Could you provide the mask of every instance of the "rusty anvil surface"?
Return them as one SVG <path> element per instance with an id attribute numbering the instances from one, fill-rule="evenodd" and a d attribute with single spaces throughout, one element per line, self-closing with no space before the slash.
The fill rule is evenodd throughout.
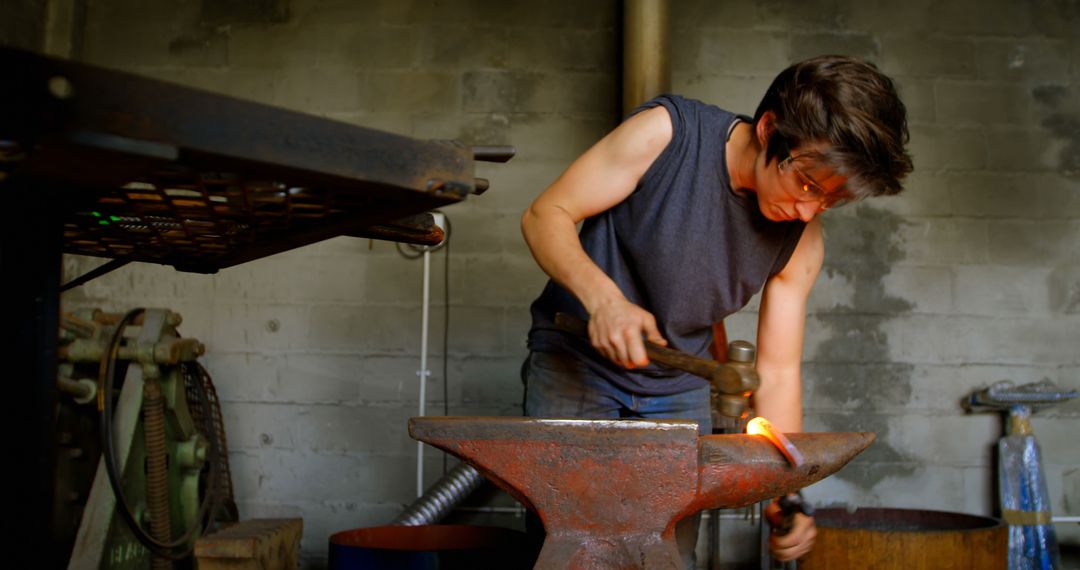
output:
<path id="1" fill-rule="evenodd" d="M 443 449 L 476 467 L 479 471 L 539 515 L 548 533 L 535 568 L 679 568 L 681 564 L 674 537 L 675 522 L 706 508 L 736 508 L 795 491 L 834 473 L 874 441 L 872 433 L 795 433 L 788 436 L 806 458 L 802 467 L 794 468 L 763 436 L 739 435 L 698 436 L 695 421 L 579 420 L 497 417 L 413 417 L 409 423 L 410 436 Z"/>

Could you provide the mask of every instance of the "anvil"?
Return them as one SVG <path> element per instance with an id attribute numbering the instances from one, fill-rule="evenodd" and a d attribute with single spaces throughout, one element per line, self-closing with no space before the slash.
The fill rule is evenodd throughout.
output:
<path id="1" fill-rule="evenodd" d="M 482 474 L 539 515 L 547 533 L 535 569 L 679 568 L 681 564 L 674 536 L 675 522 L 706 508 L 738 508 L 795 491 L 834 473 L 874 441 L 872 433 L 805 433 L 788 435 L 806 461 L 796 468 L 764 437 L 755 435 L 698 435 L 696 422 L 681 420 L 584 420 L 501 417 L 413 417 L 408 424 L 411 437 L 447 451 L 477 468 Z"/>

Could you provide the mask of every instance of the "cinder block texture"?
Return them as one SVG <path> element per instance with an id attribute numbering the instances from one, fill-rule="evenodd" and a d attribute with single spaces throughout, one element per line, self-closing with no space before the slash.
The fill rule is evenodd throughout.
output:
<path id="1" fill-rule="evenodd" d="M 750 74 L 768 69 L 781 69 L 789 64 L 789 37 L 784 33 L 765 31 L 731 29 L 724 33 L 712 34 L 705 34 L 702 40 L 698 61 L 693 62 L 693 67 L 705 70 L 721 70 L 725 73 L 739 75 Z M 744 50 L 744 45 L 755 45 L 755 50 Z"/>
<path id="2" fill-rule="evenodd" d="M 616 97 L 616 84 L 609 74 L 592 72 L 552 73 L 518 70 L 504 71 L 466 71 L 464 78 L 464 109 L 473 112 L 511 112 L 532 114 L 553 112 L 564 115 L 604 116 L 611 113 L 611 101 Z"/>
<path id="3" fill-rule="evenodd" d="M 855 1 L 847 3 L 850 7 L 847 16 L 847 29 L 856 30 L 868 30 L 880 36 L 890 33 L 905 37 L 932 32 L 936 26 L 934 11 L 938 3 L 933 0 L 915 0 L 902 4 L 887 2 L 859 2 Z"/>
<path id="4" fill-rule="evenodd" d="M 45 4 L 34 0 L 11 0 L 3 5 L 3 16 L 0 20 L 0 44 L 27 50 L 42 50 L 44 38 L 43 34 L 46 15 Z"/>
<path id="5" fill-rule="evenodd" d="M 953 78 L 968 78 L 976 76 L 976 47 L 972 41 L 953 37 L 906 36 L 885 36 L 882 40 L 882 67 L 885 72 L 905 76 Z"/>
<path id="6" fill-rule="evenodd" d="M 1068 76 L 1070 60 L 1069 48 L 1075 43 L 1065 39 L 1054 39 L 1043 37 L 1028 37 L 1024 38 L 996 39 L 980 39 L 977 57 L 978 77 L 993 80 L 1005 79 L 1009 80 L 1057 82 Z"/>
<path id="7" fill-rule="evenodd" d="M 984 220 L 955 218 L 927 218 L 920 220 L 909 218 L 899 230 L 906 261 L 924 264 L 986 263 L 994 252 L 988 251 L 990 244 L 996 243 L 995 238 L 1002 229 Z"/>
<path id="8" fill-rule="evenodd" d="M 822 55 L 843 54 L 860 57 L 873 62 L 878 62 L 880 57 L 880 45 L 873 35 L 866 33 L 853 33 L 846 31 L 843 33 L 821 33 L 817 32 L 793 35 L 791 46 L 791 60 L 798 60 Z"/>
<path id="9" fill-rule="evenodd" d="M 1013 82 L 960 81 L 937 81 L 936 95 L 937 109 L 936 116 L 938 123 L 946 125 L 973 125 L 984 126 L 1007 125 L 1023 125 L 1031 123 L 1034 115 L 1033 102 L 1030 92 L 1024 85 Z"/>
<path id="10" fill-rule="evenodd" d="M 999 379 L 1023 383 L 1049 378 L 1072 388 L 1079 387 L 1080 265 L 1080 10 L 1061 0 L 858 1 L 686 0 L 670 6 L 672 91 L 751 115 L 775 74 L 794 61 L 818 54 L 843 53 L 867 58 L 894 78 L 907 105 L 915 169 L 900 196 L 870 200 L 824 214 L 826 263 L 809 300 L 803 371 L 807 430 L 874 430 L 880 441 L 846 469 L 809 490 L 816 503 L 950 509 L 988 515 L 994 509 L 992 445 L 1002 428 L 995 414 L 964 415 L 960 398 Z M 467 144 L 514 144 L 519 154 L 509 164 L 479 164 L 476 175 L 491 179 L 491 191 L 446 209 L 453 227 L 450 248 L 431 255 L 431 305 L 425 397 L 429 414 L 518 415 L 529 304 L 546 282 L 519 234 L 520 213 L 576 158 L 620 119 L 620 15 L 617 2 L 279 0 L 259 3 L 121 0 L 89 3 L 72 53 L 83 61 L 418 138 L 455 138 Z M 387 523 L 415 496 L 416 448 L 404 428 L 420 404 L 421 264 L 386 242 L 338 238 L 205 276 L 180 274 L 167 267 L 131 265 L 63 295 L 64 308 L 169 307 L 185 316 L 181 331 L 208 344 L 205 361 L 221 394 L 242 516 L 302 516 L 305 520 L 305 565 L 324 567 L 327 535 L 340 530 Z M 1040 413 L 1036 428 L 1052 472 L 1055 506 L 1076 511 L 1075 446 L 1070 446 L 1080 401 Z M 32 48 L 41 44 L 42 3 L 15 0 L 0 14 L 0 42 Z M 726 322 L 730 338 L 755 339 L 758 296 Z M 428 449 L 423 479 L 429 485 L 442 474 L 442 454 Z M 64 273 L 73 278 L 101 261 L 67 258 Z"/>
<path id="11" fill-rule="evenodd" d="M 1070 314 L 1080 313 L 1080 266 L 1062 266 L 1054 269 L 1050 275 L 1049 293 L 1050 307 L 1052 311 Z"/>
<path id="12" fill-rule="evenodd" d="M 901 195 L 878 198 L 869 203 L 876 209 L 880 209 L 899 215 L 902 219 L 911 220 L 927 217 L 951 217 L 957 209 L 953 206 L 954 199 L 948 186 L 953 176 L 962 177 L 963 173 L 952 174 L 917 168 L 904 182 L 904 190 Z"/>
<path id="13" fill-rule="evenodd" d="M 1052 172 L 1069 169 L 1061 160 L 1063 151 L 1068 144 L 1067 140 L 1059 140 L 1054 135 L 1054 128 L 1060 126 L 1056 120 L 1043 125 L 1050 130 L 1007 128 L 988 130 L 986 137 L 987 161 L 996 170 L 1027 172 Z M 1069 120 L 1065 117 L 1058 117 L 1057 120 Z"/>
<path id="14" fill-rule="evenodd" d="M 1023 220 L 995 222 L 995 230 L 991 233 L 989 243 L 990 260 L 995 263 L 1024 266 L 1075 264 L 1080 262 L 1080 249 L 1074 247 L 1080 237 L 1080 222 L 1075 220 L 1063 221 L 1043 221 L 1039 223 Z"/>
<path id="15" fill-rule="evenodd" d="M 982 129 L 975 127 L 963 127 L 940 125 L 936 123 L 932 125 L 911 125 L 911 152 L 917 168 L 924 171 L 957 170 L 965 171 L 984 169 L 987 164 L 987 133 Z M 939 111 L 935 110 L 935 118 L 942 119 Z"/>
<path id="16" fill-rule="evenodd" d="M 1028 268 L 976 265 L 961 265 L 955 267 L 955 311 L 960 313 L 999 316 L 1047 315 L 1049 304 L 1048 270 L 1041 268 Z"/>
<path id="17" fill-rule="evenodd" d="M 999 218 L 1005 220 L 1020 218 L 1036 220 L 1073 219 L 1080 214 L 1080 194 L 1074 181 L 1056 174 L 1032 173 L 1023 174 L 1003 172 L 967 172 L 950 174 L 945 177 L 948 192 L 958 214 L 975 217 Z"/>

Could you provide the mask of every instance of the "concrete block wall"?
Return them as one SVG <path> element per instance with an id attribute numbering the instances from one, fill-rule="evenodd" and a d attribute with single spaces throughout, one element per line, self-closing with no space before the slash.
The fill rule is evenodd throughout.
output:
<path id="1" fill-rule="evenodd" d="M 817 502 L 992 512 L 992 447 L 1002 429 L 994 415 L 964 415 L 957 402 L 973 389 L 1001 379 L 1026 382 L 1049 378 L 1066 387 L 1080 388 L 1080 134 L 1080 11 L 1073 3 L 1050 0 L 867 2 L 849 0 L 672 2 L 672 90 L 750 114 L 773 76 L 790 62 L 828 52 L 868 57 L 896 79 L 909 110 L 916 170 L 901 197 L 875 200 L 826 214 L 827 265 L 811 297 L 805 352 L 807 429 L 875 431 L 880 442 L 840 474 L 809 491 Z M 519 213 L 572 159 L 613 126 L 618 116 L 617 2 L 277 0 L 246 10 L 208 0 L 88 0 L 74 55 L 84 61 L 420 138 L 457 138 L 473 144 L 516 144 L 519 156 L 507 165 L 481 165 L 477 174 L 491 179 L 492 191 L 446 210 L 454 227 L 450 250 L 433 253 L 429 411 L 442 413 L 445 351 L 450 414 L 517 414 L 522 391 L 516 374 L 524 351 L 528 304 L 544 283 L 517 231 Z M 306 564 L 319 567 L 331 531 L 387 523 L 414 495 L 415 444 L 405 434 L 405 420 L 417 410 L 421 263 L 401 257 L 392 244 L 339 238 L 202 277 L 151 266 L 130 266 L 65 295 L 65 307 L 166 306 L 184 314 L 183 332 L 208 342 L 206 362 L 223 398 L 241 510 L 244 516 L 304 516 Z M 1039 413 L 1036 422 L 1056 513 L 1080 515 L 1080 458 L 1070 441 L 1080 410 L 1076 402 Z M 731 337 L 754 338 L 755 302 L 727 322 Z M 98 262 L 70 257 L 64 270 L 75 276 Z M 430 484 L 443 469 L 440 457 L 432 452 L 425 477 Z M 1064 540 L 1080 541 L 1073 527 L 1060 527 Z M 448 258 L 449 305 L 443 302 Z M 444 352 L 442 330 L 449 317 L 449 334 Z"/>
<path id="2" fill-rule="evenodd" d="M 45 7 L 43 3 L 32 0 L 10 0 L 3 3 L 3 17 L 0 21 L 0 43 L 27 50 L 42 50 L 46 15 Z"/>

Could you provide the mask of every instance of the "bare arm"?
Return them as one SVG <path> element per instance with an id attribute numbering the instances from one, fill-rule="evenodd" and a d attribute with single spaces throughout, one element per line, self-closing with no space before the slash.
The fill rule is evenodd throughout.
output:
<path id="1" fill-rule="evenodd" d="M 824 251 L 820 222 L 816 219 L 809 223 L 785 268 L 767 282 L 763 293 L 759 315 L 757 368 L 761 378 L 761 385 L 755 394 L 755 410 L 784 432 L 798 432 L 802 430 L 801 378 L 800 371 L 806 314 L 806 301 L 822 266 Z"/>
<path id="2" fill-rule="evenodd" d="M 578 222 L 607 210 L 626 199 L 634 190 L 642 176 L 671 140 L 672 128 L 670 116 L 665 108 L 657 107 L 642 112 L 627 120 L 582 155 L 534 201 L 522 216 L 522 231 L 536 261 L 550 277 L 577 297 L 590 316 L 589 331 L 592 344 L 609 359 L 625 367 L 643 366 L 648 363 L 642 339 L 643 333 L 650 341 L 667 344 L 658 332 L 653 315 L 628 301 L 618 287 L 588 256 L 581 244 L 576 228 Z"/>
<path id="3" fill-rule="evenodd" d="M 822 266 L 824 251 L 820 222 L 815 218 L 807 226 L 790 260 L 783 270 L 766 284 L 759 313 L 757 369 L 761 377 L 761 386 L 755 394 L 755 413 L 768 419 L 783 432 L 802 432 L 801 365 L 807 298 Z M 770 537 L 770 550 L 776 560 L 787 561 L 796 559 L 811 551 L 817 533 L 813 519 L 800 513 L 795 515 L 791 532 L 782 536 L 774 534 Z M 775 500 L 766 510 L 771 520 L 779 518 L 779 508 Z"/>

